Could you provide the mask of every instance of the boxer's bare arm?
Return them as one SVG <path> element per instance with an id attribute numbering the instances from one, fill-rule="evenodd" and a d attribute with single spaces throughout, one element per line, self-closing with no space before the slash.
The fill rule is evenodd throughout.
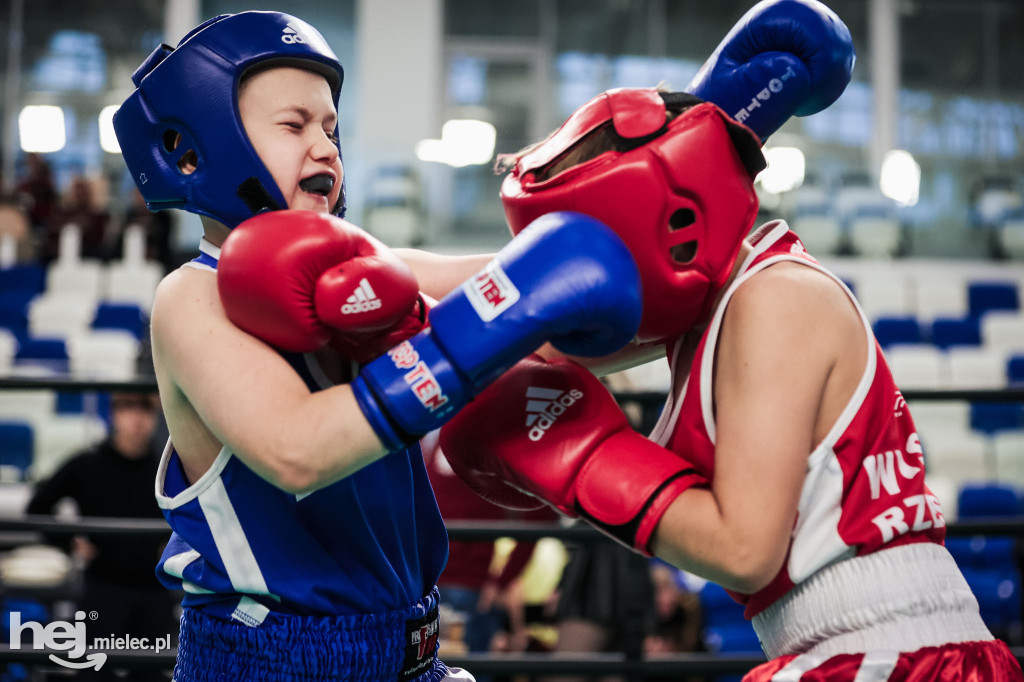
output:
<path id="1" fill-rule="evenodd" d="M 152 329 L 154 360 L 169 431 L 190 482 L 195 482 L 210 466 L 223 444 L 268 481 L 288 491 L 304 492 L 343 477 L 384 455 L 384 449 L 368 424 L 346 384 L 312 394 L 288 363 L 270 346 L 237 328 L 226 318 L 217 293 L 215 274 L 183 267 L 161 282 L 153 310 Z"/>
<path id="2" fill-rule="evenodd" d="M 542 347 L 538 352 L 543 358 L 550 359 L 557 357 L 567 357 L 587 368 L 597 376 L 605 376 L 654 361 L 664 361 L 665 350 L 663 345 L 657 344 L 639 345 L 631 343 L 611 355 L 595 358 L 565 355 L 549 344 Z"/>
<path id="3" fill-rule="evenodd" d="M 434 299 L 439 300 L 485 266 L 493 258 L 494 254 L 456 256 L 442 255 L 409 248 L 398 248 L 393 250 L 410 266 L 416 276 L 422 292 Z"/>
<path id="4" fill-rule="evenodd" d="M 727 309 L 719 343 L 714 384 L 716 441 L 714 478 L 710 490 L 690 490 L 682 494 L 667 511 L 655 533 L 654 550 L 662 559 L 744 593 L 755 593 L 775 576 L 784 560 L 810 453 L 824 437 L 855 390 L 866 363 L 867 352 L 864 330 L 855 309 L 840 288 L 823 276 L 803 266 L 774 265 L 738 289 Z"/>

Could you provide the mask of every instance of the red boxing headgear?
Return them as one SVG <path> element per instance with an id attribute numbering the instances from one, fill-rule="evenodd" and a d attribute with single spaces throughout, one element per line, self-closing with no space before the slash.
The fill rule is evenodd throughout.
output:
<path id="1" fill-rule="evenodd" d="M 753 225 L 759 207 L 752 179 L 765 166 L 756 137 L 713 105 L 687 95 L 663 95 L 654 89 L 619 89 L 603 93 L 577 110 L 550 138 L 522 156 L 502 183 L 501 194 L 511 232 L 516 235 L 539 216 L 555 211 L 569 210 L 587 214 L 604 222 L 623 239 L 640 268 L 645 308 L 637 337 L 639 343 L 662 342 L 684 333 L 708 319 L 714 298 L 730 274 L 743 241 Z M 619 136 L 638 145 L 626 151 L 608 151 L 537 182 L 537 173 L 559 159 L 584 138 L 609 122 Z M 678 97 L 695 104 L 666 125 L 666 98 Z"/>

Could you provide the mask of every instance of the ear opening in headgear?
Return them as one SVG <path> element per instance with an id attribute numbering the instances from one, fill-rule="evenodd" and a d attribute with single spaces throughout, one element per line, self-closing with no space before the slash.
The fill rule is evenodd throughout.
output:
<path id="1" fill-rule="evenodd" d="M 194 149 L 188 149 L 182 153 L 176 165 L 180 173 L 184 175 L 190 175 L 198 169 L 198 157 Z"/>
<path id="2" fill-rule="evenodd" d="M 698 247 L 698 240 L 692 240 L 670 246 L 669 253 L 672 260 L 681 265 L 689 264 L 696 258 Z M 669 219 L 668 226 L 669 230 L 673 232 L 696 224 L 696 213 L 690 208 L 679 208 L 673 212 Z"/>
<path id="3" fill-rule="evenodd" d="M 696 222 L 696 214 L 691 208 L 680 208 L 673 213 L 669 220 L 669 228 L 673 231 L 692 225 Z"/>
<path id="4" fill-rule="evenodd" d="M 179 173 L 183 175 L 190 175 L 198 169 L 198 156 L 194 148 L 191 147 L 183 151 L 178 151 L 184 139 L 182 133 L 178 130 L 174 128 L 167 128 L 162 137 L 162 141 L 164 149 L 168 155 L 176 156 L 177 160 L 173 162 Z"/>
<path id="5" fill-rule="evenodd" d="M 672 260 L 681 265 L 686 265 L 694 261 L 696 257 L 698 248 L 698 242 L 694 240 L 675 245 L 669 248 L 669 253 Z"/>
<path id="6" fill-rule="evenodd" d="M 175 150 L 181 138 L 180 134 L 177 130 L 169 128 L 163 133 L 163 144 L 165 151 L 169 153 Z"/>

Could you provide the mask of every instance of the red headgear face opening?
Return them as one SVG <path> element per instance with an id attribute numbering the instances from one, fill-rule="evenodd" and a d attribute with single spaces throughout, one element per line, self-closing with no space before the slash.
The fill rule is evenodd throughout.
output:
<path id="1" fill-rule="evenodd" d="M 626 243 L 641 272 L 644 306 L 637 342 L 644 343 L 667 341 L 707 320 L 715 297 L 729 276 L 742 243 L 756 219 L 758 204 L 752 176 L 729 132 L 740 127 L 714 105 L 702 102 L 683 112 L 666 126 L 666 106 L 655 89 L 621 89 L 604 93 L 577 110 L 552 137 L 522 157 L 503 181 L 501 195 L 511 232 L 516 235 L 535 219 L 552 211 L 570 210 L 590 215 L 610 226 Z M 584 137 L 610 121 L 619 135 L 628 139 L 658 136 L 626 152 L 608 151 L 542 181 L 535 181 L 536 173 L 561 157 Z"/>

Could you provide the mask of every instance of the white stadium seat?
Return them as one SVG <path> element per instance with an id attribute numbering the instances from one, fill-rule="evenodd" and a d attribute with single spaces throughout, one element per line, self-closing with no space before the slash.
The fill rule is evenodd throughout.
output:
<path id="1" fill-rule="evenodd" d="M 100 380 L 129 380 L 135 377 L 140 342 L 130 332 L 119 330 L 91 330 L 71 337 L 67 340 L 67 349 L 71 374 L 76 377 Z"/>
<path id="2" fill-rule="evenodd" d="M 993 435 L 992 439 L 995 473 L 995 477 L 997 481 L 1019 487 L 1024 487 L 1024 432 L 1016 431 L 1005 431 Z"/>
<path id="3" fill-rule="evenodd" d="M 37 423 L 33 463 L 30 472 L 31 479 L 37 481 L 47 478 L 53 474 L 68 457 L 102 440 L 107 434 L 106 424 L 98 417 L 86 415 L 70 415 L 60 414 L 52 416 Z"/>
<path id="4" fill-rule="evenodd" d="M 967 389 L 998 389 L 1006 387 L 1007 383 L 1006 367 L 1007 357 L 1005 353 L 984 347 L 954 347 L 947 350 L 948 374 L 948 387 Z"/>
<path id="5" fill-rule="evenodd" d="M 945 387 L 948 381 L 948 365 L 945 353 L 934 346 L 921 344 L 895 346 L 885 352 L 886 359 L 898 387 L 904 390 L 913 389 L 937 389 Z"/>
<path id="6" fill-rule="evenodd" d="M 988 449 L 988 439 L 980 434 L 956 428 L 944 429 L 934 428 L 927 432 L 919 430 L 919 434 L 924 452 L 927 471 L 930 475 L 941 476 L 954 481 L 959 486 L 965 483 L 993 480 L 994 472 L 987 455 Z"/>
<path id="7" fill-rule="evenodd" d="M 152 261 L 142 262 L 116 262 L 109 265 L 106 272 L 106 282 L 102 297 L 105 302 L 118 303 L 131 303 L 137 305 L 148 314 L 151 310 L 156 290 L 163 276 L 163 267 Z"/>
<path id="8" fill-rule="evenodd" d="M 913 285 L 913 312 L 919 320 L 929 322 L 937 318 L 960 318 L 968 313 L 968 295 L 966 281 L 961 277 L 941 272 L 925 274 L 919 274 L 915 277 Z"/>
<path id="9" fill-rule="evenodd" d="M 103 269 L 101 262 L 89 260 L 62 262 L 57 260 L 47 269 L 46 280 L 46 292 L 54 294 L 70 294 L 84 298 L 98 299 L 101 292 Z"/>
<path id="10" fill-rule="evenodd" d="M 71 293 L 45 293 L 32 299 L 28 307 L 28 330 L 33 337 L 52 338 L 65 338 L 84 331 L 88 328 L 95 314 L 96 299 L 88 296 L 78 296 Z"/>

